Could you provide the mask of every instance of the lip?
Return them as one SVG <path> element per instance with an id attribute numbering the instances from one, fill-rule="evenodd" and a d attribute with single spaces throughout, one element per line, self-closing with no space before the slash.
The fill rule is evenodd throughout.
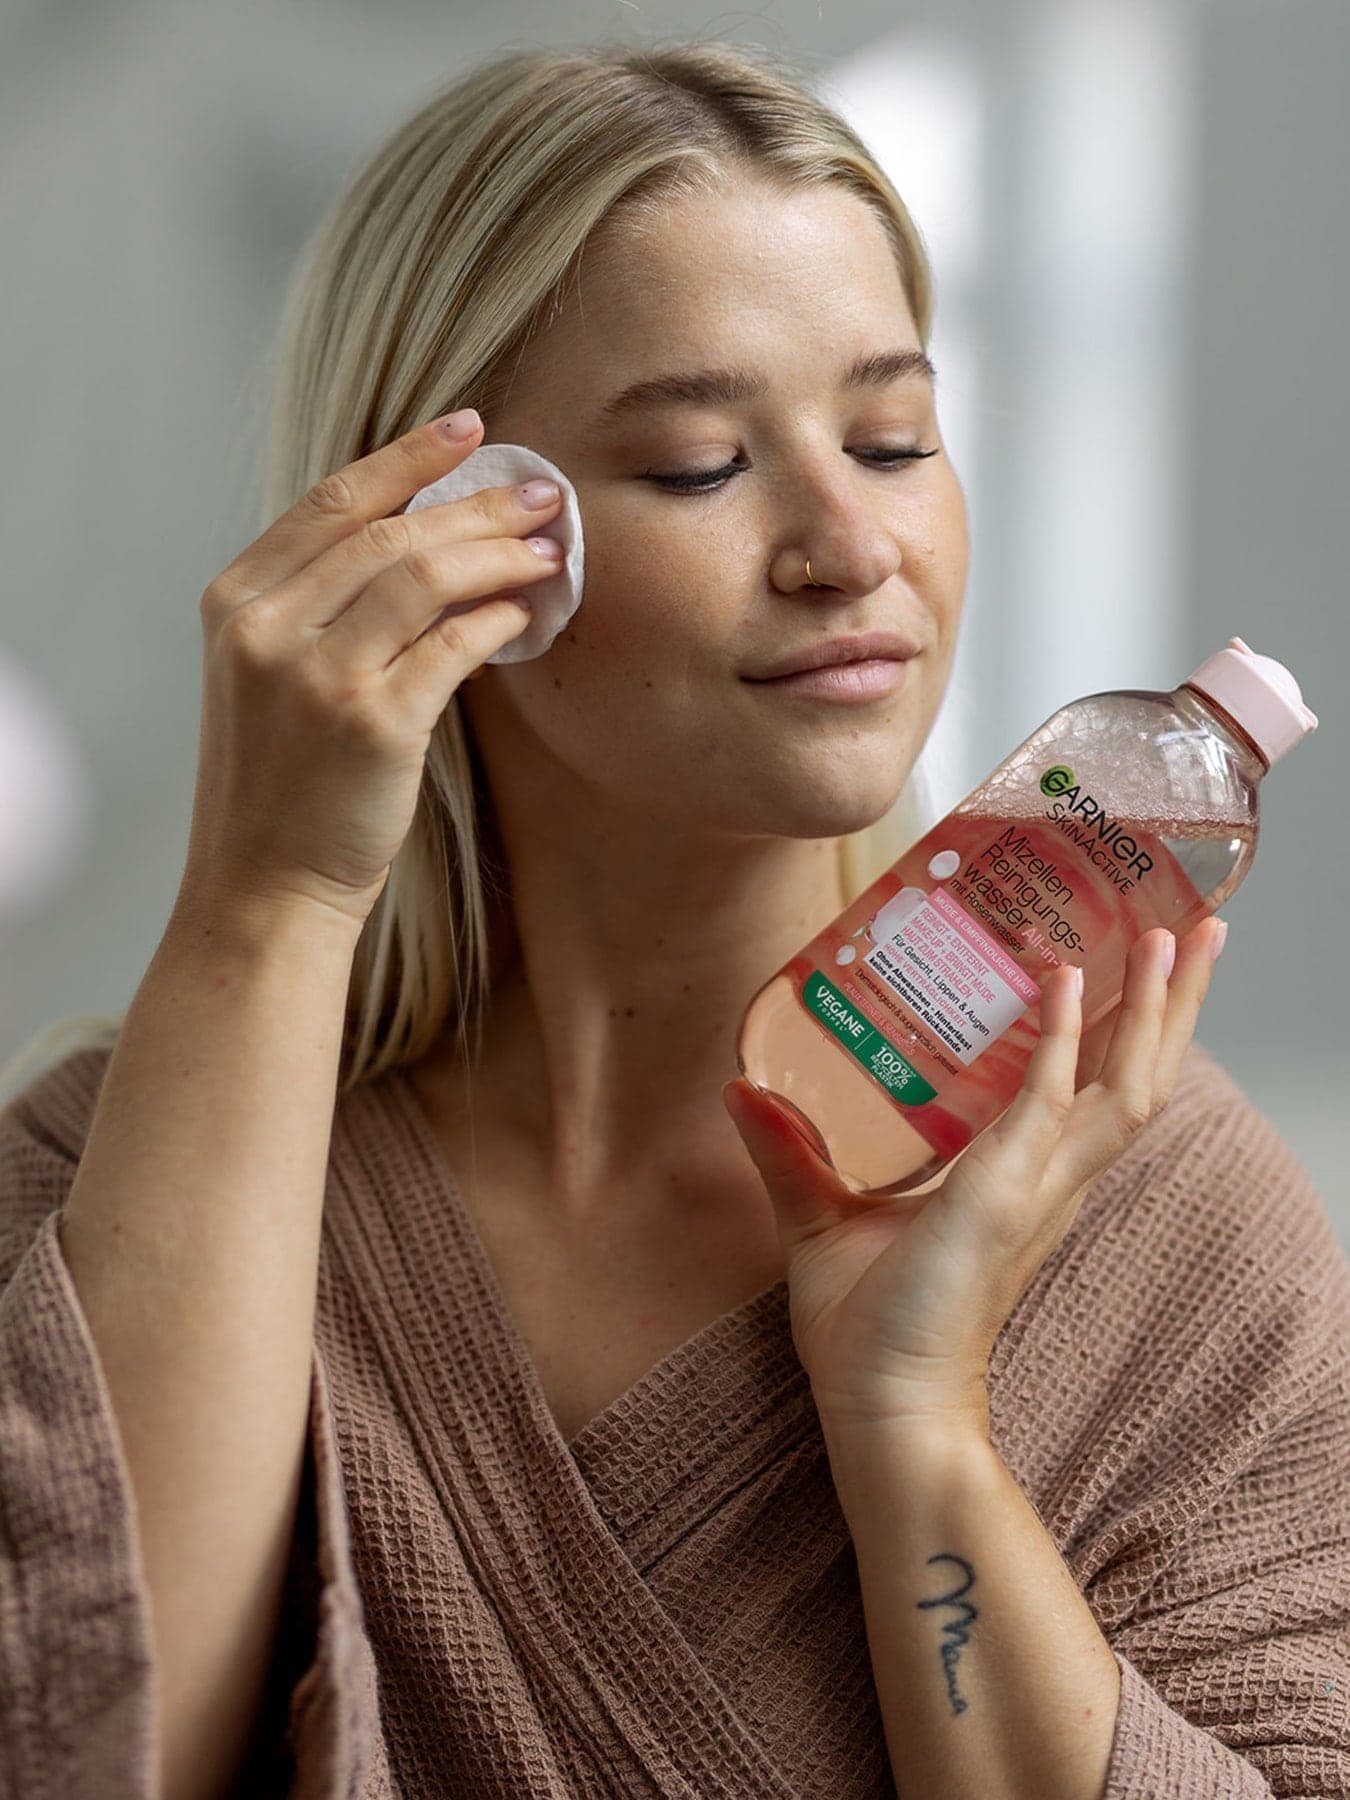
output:
<path id="1" fill-rule="evenodd" d="M 758 673 L 744 676 L 747 681 L 766 682 L 775 681 L 802 671 L 812 671 L 843 664 L 879 661 L 902 662 L 916 655 L 920 647 L 915 641 L 897 632 L 878 630 L 863 634 L 826 638 L 801 650 L 787 654 Z"/>
<path id="2" fill-rule="evenodd" d="M 827 701 L 853 703 L 870 701 L 888 696 L 902 686 L 912 658 L 872 658 L 831 664 L 751 683 L 768 691 Z"/>

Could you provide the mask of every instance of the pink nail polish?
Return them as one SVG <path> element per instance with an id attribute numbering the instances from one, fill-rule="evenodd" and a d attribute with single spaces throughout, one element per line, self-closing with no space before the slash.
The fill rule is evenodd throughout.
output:
<path id="1" fill-rule="evenodd" d="M 1162 955 L 1161 967 L 1165 977 L 1170 977 L 1175 962 L 1177 947 L 1175 935 L 1169 933 Z"/>
<path id="2" fill-rule="evenodd" d="M 1217 960 L 1224 947 L 1228 932 L 1228 921 L 1221 921 L 1219 930 L 1214 939 L 1211 952 L 1212 960 Z"/>
<path id="3" fill-rule="evenodd" d="M 462 441 L 473 435 L 481 423 L 481 418 L 476 409 L 467 408 L 448 415 L 436 422 L 451 440 Z"/>

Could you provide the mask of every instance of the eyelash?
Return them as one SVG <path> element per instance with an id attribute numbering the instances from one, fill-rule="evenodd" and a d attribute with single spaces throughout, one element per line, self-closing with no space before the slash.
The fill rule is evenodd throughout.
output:
<path id="1" fill-rule="evenodd" d="M 689 493 L 706 493 L 716 491 L 732 476 L 743 471 L 746 465 L 731 463 L 720 468 L 707 471 L 680 472 L 664 475 L 648 470 L 643 477 L 671 491 Z M 874 454 L 858 453 L 874 466 L 892 472 L 904 462 L 924 459 L 938 454 L 937 449 L 926 451 L 877 447 Z"/>

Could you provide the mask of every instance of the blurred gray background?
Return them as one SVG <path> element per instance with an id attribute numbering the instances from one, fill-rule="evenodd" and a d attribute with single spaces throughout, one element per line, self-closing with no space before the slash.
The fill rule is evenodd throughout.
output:
<path id="1" fill-rule="evenodd" d="M 773 0 L 759 9 L 703 13 L 650 1 L 337 4 L 10 0 L 0 8 L 0 401 L 6 426 L 0 464 L 0 1060 L 62 1015 L 125 1008 L 162 933 L 181 873 L 195 772 L 202 587 L 258 531 L 256 474 L 269 345 L 291 261 L 337 186 L 446 73 L 508 45 L 701 36 L 788 50 L 871 143 L 919 220 L 937 265 L 939 394 L 945 433 L 971 503 L 974 555 L 958 665 L 925 761 L 943 812 L 1062 702 L 1107 687 L 1171 688 L 1234 634 L 1292 668 L 1322 725 L 1269 774 L 1254 872 L 1226 910 L 1233 929 L 1196 1034 L 1296 1148 L 1349 1246 L 1347 966 L 1329 958 L 1346 879 L 1347 726 L 1337 697 L 1350 646 L 1343 568 L 1350 368 L 1343 326 L 1350 251 L 1345 175 L 1350 165 L 1350 11 L 1343 0 L 1086 0 L 948 5 Z"/>

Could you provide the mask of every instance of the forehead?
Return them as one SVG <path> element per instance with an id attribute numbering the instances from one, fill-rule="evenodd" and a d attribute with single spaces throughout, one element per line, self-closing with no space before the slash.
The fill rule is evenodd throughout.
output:
<path id="1" fill-rule="evenodd" d="M 527 346 L 514 386 L 549 394 L 557 405 L 594 406 L 610 391 L 668 368 L 754 360 L 771 367 L 774 356 L 818 360 L 833 369 L 842 343 L 918 341 L 890 238 L 870 206 L 836 184 L 789 190 L 754 182 L 714 194 L 682 197 L 639 223 L 616 218 L 591 236 L 556 319 Z"/>

